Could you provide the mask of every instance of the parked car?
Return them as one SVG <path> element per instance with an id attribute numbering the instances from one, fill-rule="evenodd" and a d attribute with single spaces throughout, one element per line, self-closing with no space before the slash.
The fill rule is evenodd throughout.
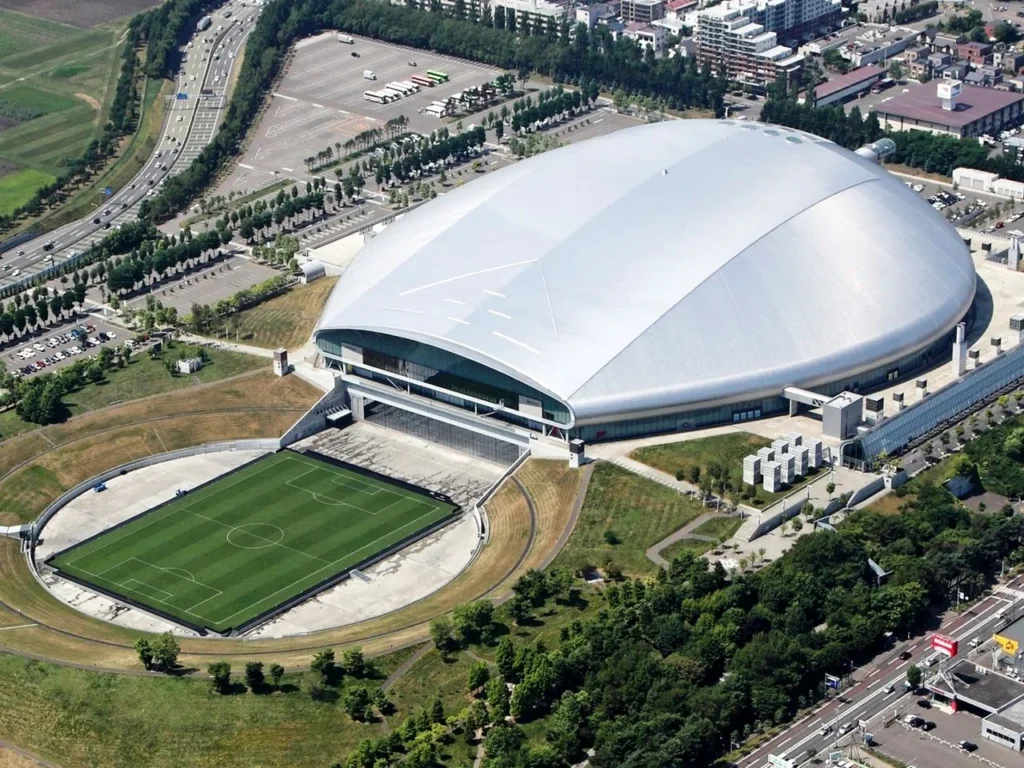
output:
<path id="1" fill-rule="evenodd" d="M 977 745 L 971 741 L 961 740 L 958 745 L 961 749 L 967 752 L 972 752 L 977 749 Z"/>

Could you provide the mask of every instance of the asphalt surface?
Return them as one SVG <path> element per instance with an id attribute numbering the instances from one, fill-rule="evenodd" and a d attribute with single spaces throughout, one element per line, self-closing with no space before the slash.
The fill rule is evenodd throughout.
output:
<path id="1" fill-rule="evenodd" d="M 213 13 L 211 26 L 193 37 L 178 77 L 177 95 L 170 106 L 159 142 L 145 166 L 129 185 L 115 193 L 89 215 L 9 251 L 3 257 L 0 272 L 0 287 L 28 279 L 50 266 L 50 259 L 58 263 L 79 253 L 101 240 L 112 227 L 136 219 L 138 206 L 147 195 L 153 194 L 164 178 L 187 167 L 212 138 L 226 101 L 226 86 L 239 52 L 262 6 L 244 4 L 238 0 L 234 0 Z M 54 243 L 50 249 L 45 248 L 47 243 Z"/>
<path id="2" fill-rule="evenodd" d="M 844 736 L 837 737 L 837 732 L 844 724 L 867 720 L 870 733 L 882 728 L 882 715 L 905 709 L 910 696 L 904 692 L 902 685 L 909 665 L 922 660 L 932 653 L 929 644 L 933 632 L 927 632 L 880 654 L 867 666 L 854 670 L 853 677 L 856 681 L 834 698 L 738 762 L 739 768 L 770 768 L 769 756 L 791 760 L 796 767 L 810 760 L 807 750 L 814 749 L 820 758 L 826 758 L 829 751 L 841 749 L 864 736 L 856 729 Z M 962 640 L 962 654 L 967 652 L 967 641 L 975 637 L 989 639 L 999 623 L 995 613 L 1009 605 L 1020 605 L 1022 599 L 1013 593 L 996 591 L 963 613 L 947 615 L 937 632 Z M 1007 583 L 1005 587 L 1019 590 L 1024 584 L 1024 577 L 1018 577 Z M 899 654 L 908 649 L 913 654 L 909 660 L 899 660 Z M 1000 750 L 1007 753 L 1007 760 L 1013 759 L 1016 754 L 1009 750 Z M 891 693 L 885 693 L 885 688 L 892 683 L 896 689 Z M 823 735 L 821 728 L 827 725 L 831 726 L 831 732 Z M 981 743 L 980 724 L 974 742 Z"/>

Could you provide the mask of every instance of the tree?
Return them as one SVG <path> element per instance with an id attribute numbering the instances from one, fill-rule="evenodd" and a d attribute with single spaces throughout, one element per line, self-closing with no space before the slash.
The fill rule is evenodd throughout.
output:
<path id="1" fill-rule="evenodd" d="M 348 691 L 345 695 L 343 701 L 343 705 L 346 712 L 353 720 L 362 722 L 368 720 L 372 715 L 372 703 L 371 698 L 366 688 L 362 686 L 356 686 Z"/>
<path id="2" fill-rule="evenodd" d="M 255 693 L 262 689 L 265 685 L 265 679 L 262 662 L 254 661 L 249 661 L 245 667 L 245 673 L 246 683 L 250 690 Z"/>
<path id="3" fill-rule="evenodd" d="M 151 644 L 147 638 L 139 638 L 134 645 L 139 659 L 145 669 L 151 670 L 153 662 L 153 653 Z"/>
<path id="4" fill-rule="evenodd" d="M 438 724 L 445 722 L 445 713 L 442 700 L 439 696 L 436 696 L 433 701 L 431 707 L 431 719 L 433 723 Z"/>
<path id="5" fill-rule="evenodd" d="M 211 679 L 211 685 L 214 691 L 222 695 L 231 691 L 231 665 L 227 662 L 222 661 L 208 664 L 208 673 Z"/>
<path id="6" fill-rule="evenodd" d="M 169 632 L 165 632 L 152 641 L 152 645 L 153 659 L 155 663 L 162 671 L 169 672 L 175 669 L 180 651 L 180 646 L 178 641 L 173 634 Z"/>
<path id="7" fill-rule="evenodd" d="M 344 674 L 354 677 L 364 677 L 367 672 L 367 662 L 360 646 L 343 651 L 341 669 Z"/>
<path id="8" fill-rule="evenodd" d="M 381 688 L 376 688 L 372 695 L 373 704 L 384 718 L 395 712 L 395 705 L 389 698 L 386 691 Z"/>
<path id="9" fill-rule="evenodd" d="M 98 383 L 104 380 L 104 372 L 102 366 L 97 362 L 90 364 L 86 371 L 87 377 L 91 383 Z"/>
<path id="10" fill-rule="evenodd" d="M 490 638 L 492 631 L 494 607 L 492 602 L 487 600 L 481 600 L 457 606 L 452 615 L 452 624 L 459 641 L 463 644 L 467 644 L 482 641 L 486 642 Z"/>
<path id="11" fill-rule="evenodd" d="M 480 661 L 473 664 L 470 668 L 468 674 L 468 689 L 471 694 L 481 689 L 490 680 L 490 671 L 486 662 Z"/>
<path id="12" fill-rule="evenodd" d="M 794 517 L 790 522 L 790 524 L 794 533 L 798 533 L 802 530 L 803 526 L 803 522 L 800 517 Z"/>
<path id="13" fill-rule="evenodd" d="M 898 82 L 902 80 L 905 74 L 902 66 L 900 62 L 894 59 L 890 64 L 888 70 L 889 77 Z"/>
<path id="14" fill-rule="evenodd" d="M 491 679 L 486 686 L 486 693 L 487 703 L 491 716 L 492 722 L 499 722 L 509 715 L 510 709 L 510 695 L 505 681 L 497 677 Z"/>
<path id="15" fill-rule="evenodd" d="M 335 655 L 333 649 L 325 649 L 315 654 L 310 666 L 310 671 L 319 677 L 323 682 L 327 682 L 333 675 L 336 669 L 335 662 Z"/>
<path id="16" fill-rule="evenodd" d="M 268 670 L 269 677 L 274 687 L 278 687 L 285 671 L 282 665 L 276 663 L 272 663 Z"/>
<path id="17" fill-rule="evenodd" d="M 451 620 L 446 617 L 440 617 L 431 622 L 430 627 L 430 633 L 436 649 L 444 656 L 454 649 L 457 644 L 454 632 L 454 626 Z"/>
<path id="18" fill-rule="evenodd" d="M 499 672 L 504 679 L 510 681 L 515 679 L 515 647 L 511 637 L 505 636 L 499 642 L 495 655 L 495 659 Z"/>
<path id="19" fill-rule="evenodd" d="M 923 675 L 922 671 L 917 665 L 911 665 L 907 668 L 906 675 L 906 680 L 915 689 L 920 685 Z"/>
<path id="20" fill-rule="evenodd" d="M 826 491 L 829 496 L 830 501 L 836 488 L 835 483 L 830 481 L 830 482 L 826 484 Z"/>

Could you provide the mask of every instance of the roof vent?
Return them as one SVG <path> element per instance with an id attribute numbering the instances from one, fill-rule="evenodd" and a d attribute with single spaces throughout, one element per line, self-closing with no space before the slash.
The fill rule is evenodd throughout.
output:
<path id="1" fill-rule="evenodd" d="M 662 175 L 664 176 L 668 175 L 668 171 L 667 169 L 663 169 L 662 171 Z"/>
<path id="2" fill-rule="evenodd" d="M 956 80 L 941 80 L 937 86 L 937 95 L 942 103 L 942 109 L 946 111 L 956 111 L 957 105 L 957 100 L 961 94 L 962 88 L 962 83 Z"/>

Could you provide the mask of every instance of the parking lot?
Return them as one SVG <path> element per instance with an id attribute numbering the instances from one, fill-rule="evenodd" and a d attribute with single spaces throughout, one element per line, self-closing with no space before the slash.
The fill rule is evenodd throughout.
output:
<path id="1" fill-rule="evenodd" d="M 252 191 L 265 187 L 280 176 L 301 179 L 309 173 L 304 160 L 327 147 L 332 149 L 366 130 L 383 127 L 389 119 L 402 115 L 409 119 L 408 131 L 426 134 L 449 123 L 421 113 L 433 101 L 494 79 L 500 72 L 477 64 L 438 56 L 427 52 L 356 38 L 354 44 L 339 43 L 334 33 L 306 39 L 297 45 L 293 61 L 279 87 L 274 93 L 246 153 L 231 175 L 219 189 L 219 193 Z M 364 91 L 381 89 L 390 81 L 407 79 L 411 74 L 422 73 L 429 69 L 443 71 L 449 75 L 448 82 L 385 105 L 366 101 Z M 376 74 L 376 80 L 363 79 L 365 69 Z"/>
<path id="2" fill-rule="evenodd" d="M 4 353 L 6 366 L 11 373 L 18 377 L 29 376 L 57 369 L 83 358 L 94 356 L 102 346 L 117 347 L 131 336 L 121 329 L 90 317 L 83 321 L 66 325 L 43 334 L 31 341 L 27 341 Z"/>
<path id="3" fill-rule="evenodd" d="M 1024 766 L 1024 756 L 980 737 L 980 718 L 968 713 L 948 714 L 933 708 L 916 713 L 936 723 L 935 728 L 928 731 L 908 727 L 901 722 L 893 723 L 885 728 L 878 726 L 872 732 L 878 744 L 879 751 L 908 765 L 936 768 L 979 768 L 985 764 L 1013 768 Z M 978 748 L 971 752 L 966 752 L 958 747 L 959 742 L 967 740 Z"/>
<path id="4" fill-rule="evenodd" d="M 189 314 L 193 304 L 211 305 L 281 273 L 241 257 L 233 257 L 163 285 L 128 302 L 128 306 L 137 309 L 145 306 L 147 296 L 151 295 L 165 306 L 176 307 L 180 317 Z"/>

